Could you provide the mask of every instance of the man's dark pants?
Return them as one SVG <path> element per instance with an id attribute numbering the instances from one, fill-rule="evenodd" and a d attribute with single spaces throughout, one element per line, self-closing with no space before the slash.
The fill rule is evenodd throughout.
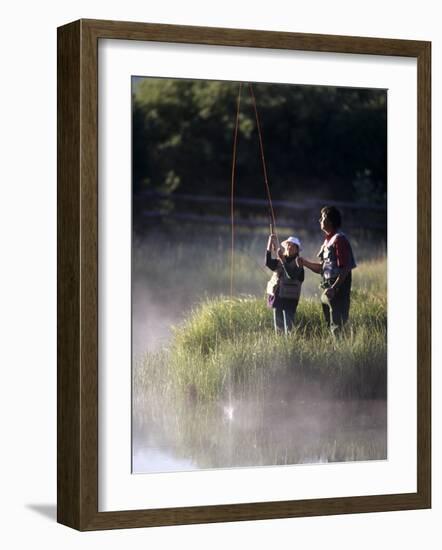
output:
<path id="1" fill-rule="evenodd" d="M 350 271 L 344 282 L 331 300 L 323 293 L 321 296 L 321 300 L 323 312 L 327 325 L 330 327 L 332 334 L 336 335 L 347 321 L 349 316 L 351 287 L 352 281 L 351 273 Z"/>

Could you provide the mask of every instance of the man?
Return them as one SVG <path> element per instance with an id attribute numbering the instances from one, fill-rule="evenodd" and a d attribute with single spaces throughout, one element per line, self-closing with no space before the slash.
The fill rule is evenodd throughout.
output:
<path id="1" fill-rule="evenodd" d="M 325 240 L 318 254 L 319 262 L 309 261 L 303 258 L 299 258 L 299 264 L 308 268 L 314 272 L 322 275 L 321 287 L 324 291 L 321 296 L 321 301 L 325 319 L 333 335 L 337 335 L 347 321 L 349 316 L 351 287 L 352 283 L 352 271 L 356 266 L 351 246 L 346 236 L 339 230 L 341 226 L 341 214 L 337 208 L 327 206 L 321 209 L 321 216 L 319 220 L 321 229 L 325 234 Z"/>

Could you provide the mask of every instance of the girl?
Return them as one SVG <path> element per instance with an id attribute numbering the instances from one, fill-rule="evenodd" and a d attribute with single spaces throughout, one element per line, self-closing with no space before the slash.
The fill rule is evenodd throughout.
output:
<path id="1" fill-rule="evenodd" d="M 292 329 L 301 291 L 301 286 L 304 279 L 304 268 L 298 264 L 298 257 L 299 253 L 302 249 L 300 240 L 292 236 L 281 243 L 282 249 L 277 247 L 277 239 L 275 234 L 271 234 L 268 241 L 266 255 L 266 266 L 274 272 L 270 280 L 267 285 L 268 305 L 273 309 L 274 317 L 274 326 L 276 332 L 282 331 L 286 334 Z"/>

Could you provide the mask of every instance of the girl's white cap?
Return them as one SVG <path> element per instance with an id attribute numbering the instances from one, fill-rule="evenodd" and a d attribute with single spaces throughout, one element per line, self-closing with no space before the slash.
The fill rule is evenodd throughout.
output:
<path id="1" fill-rule="evenodd" d="M 297 237 L 291 236 L 281 243 L 284 247 L 287 243 L 292 243 L 298 246 L 299 251 L 303 250 L 302 249 L 302 246 L 300 241 Z"/>

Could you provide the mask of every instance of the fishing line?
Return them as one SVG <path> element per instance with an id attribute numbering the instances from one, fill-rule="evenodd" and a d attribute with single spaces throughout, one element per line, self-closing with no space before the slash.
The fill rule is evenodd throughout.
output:
<path id="1" fill-rule="evenodd" d="M 231 178 L 231 248 L 230 290 L 231 300 L 233 297 L 233 288 L 234 266 L 234 241 L 235 237 L 234 224 L 234 192 L 236 161 L 237 144 L 238 136 L 239 119 L 240 111 L 240 107 L 242 87 L 242 83 L 240 83 L 239 88 L 237 102 L 236 120 L 235 127 L 234 135 L 233 152 L 233 156 Z"/>
<path id="2" fill-rule="evenodd" d="M 230 199 L 231 209 L 230 215 L 231 219 L 231 251 L 230 274 L 230 297 L 233 298 L 234 261 L 235 230 L 234 215 L 234 202 L 235 180 L 237 148 L 239 124 L 242 83 L 240 83 L 238 92 L 237 103 L 235 127 L 233 145 L 233 155 L 231 177 L 231 195 Z M 252 84 L 250 82 L 248 85 L 254 111 L 258 135 L 260 153 L 266 193 L 269 207 L 270 229 L 271 233 L 276 234 L 277 247 L 279 247 L 275 217 L 268 179 L 263 144 L 261 126 L 257 106 Z"/>

